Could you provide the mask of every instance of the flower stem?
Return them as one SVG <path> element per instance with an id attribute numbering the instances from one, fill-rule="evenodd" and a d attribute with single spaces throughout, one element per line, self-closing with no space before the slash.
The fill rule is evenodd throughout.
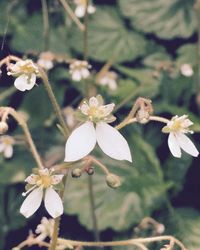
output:
<path id="1" fill-rule="evenodd" d="M 81 23 L 74 13 L 73 11 L 65 0 L 59 0 L 65 10 L 68 14 L 69 16 L 74 22 L 81 31 L 84 31 L 85 30 L 85 26 Z"/>
<path id="2" fill-rule="evenodd" d="M 49 38 L 50 32 L 49 21 L 48 10 L 47 1 L 45 0 L 41 0 L 42 6 L 43 22 L 43 27 L 44 43 L 44 49 L 46 52 L 49 48 Z"/>
<path id="3" fill-rule="evenodd" d="M 56 115 L 59 121 L 61 126 L 62 126 L 64 132 L 66 139 L 69 134 L 69 130 L 66 124 L 62 115 L 62 113 L 59 105 L 54 94 L 51 86 L 49 82 L 48 78 L 46 74 L 40 66 L 39 69 L 40 75 L 43 81 L 44 85 L 49 97 L 53 107 Z"/>
<path id="4" fill-rule="evenodd" d="M 0 110 L 1 111 L 3 112 L 2 121 L 6 121 L 8 115 L 11 115 L 18 123 L 22 128 L 24 132 L 25 136 L 30 147 L 31 152 L 36 162 L 38 167 L 41 169 L 43 169 L 43 164 L 42 162 L 39 154 L 34 143 L 28 127 L 26 122 L 24 120 L 13 108 L 7 107 L 1 107 Z"/>

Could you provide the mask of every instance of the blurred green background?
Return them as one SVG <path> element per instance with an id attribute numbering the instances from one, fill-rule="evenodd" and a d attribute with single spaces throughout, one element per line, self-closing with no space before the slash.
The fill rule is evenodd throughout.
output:
<path id="1" fill-rule="evenodd" d="M 200 46 L 198 44 L 198 27 L 200 27 L 200 1 L 188 0 L 97 0 L 93 2 L 97 9 L 95 13 L 89 16 L 88 45 L 88 53 L 89 61 L 93 68 L 93 73 L 98 72 L 107 61 L 114 57 L 111 69 L 118 74 L 118 88 L 114 91 L 95 83 L 94 77 L 90 80 L 98 93 L 102 94 L 107 103 L 114 102 L 119 106 L 116 114 L 118 122 L 122 120 L 128 112 L 136 98 L 140 96 L 150 98 L 153 102 L 155 114 L 169 118 L 175 115 L 188 114 L 190 119 L 195 123 L 192 129 L 196 132 L 192 138 L 198 149 L 199 147 L 200 118 L 199 120 L 200 96 Z M 199 158 L 195 159 L 185 154 L 179 159 L 173 158 L 169 151 L 167 144 L 167 136 L 161 133 L 162 124 L 151 123 L 144 125 L 131 125 L 121 131 L 128 140 L 133 154 L 133 164 L 111 160 L 97 149 L 95 153 L 114 173 L 121 176 L 124 184 L 116 191 L 106 187 L 105 178 L 100 172 L 96 171 L 93 177 L 96 213 L 101 240 L 123 239 L 134 236 L 150 236 L 152 232 L 148 229 L 144 232 L 135 233 L 134 229 L 144 217 L 152 217 L 166 226 L 165 234 L 174 235 L 183 241 L 190 250 L 200 250 L 200 180 Z M 32 217 L 26 221 L 19 213 L 19 208 L 23 199 L 21 195 L 24 188 L 23 180 L 31 171 L 35 164 L 25 145 L 15 145 L 13 158 L 8 160 L 0 154 L 0 195 L 1 199 L 0 212 L 0 249 L 10 249 L 26 238 L 30 229 L 34 231 L 42 216 L 47 215 L 43 207 Z M 43 86 L 38 79 L 38 85 L 28 92 L 23 93 L 13 89 L 13 78 L 6 75 L 6 70 L 3 66 L 0 82 L 0 106 L 7 105 L 28 113 L 29 117 L 28 123 L 37 146 L 43 158 L 49 161 L 57 157 L 57 161 L 63 162 L 65 141 L 58 131 L 51 106 Z M 47 49 L 44 37 L 42 5 L 40 0 L 0 0 L 0 36 L 1 46 L 0 57 L 3 58 L 10 54 L 31 58 L 36 61 L 40 53 Z M 65 213 L 61 227 L 61 236 L 79 240 L 93 240 L 92 219 L 89 202 L 87 174 L 78 179 L 69 178 L 66 190 L 65 205 Z M 68 58 L 83 59 L 83 35 L 68 16 L 57 0 L 48 0 L 48 5 L 50 29 L 48 50 L 58 55 L 62 55 Z M 77 107 L 84 95 L 83 83 L 77 83 L 72 81 L 69 76 L 68 67 L 65 63 L 56 63 L 53 69 L 48 72 L 50 81 L 60 104 L 63 108 L 69 106 Z M 23 135 L 21 130 L 14 121 L 9 120 L 9 134 L 13 136 Z M 186 64 L 193 70 L 189 77 L 182 67 Z M 68 1 L 74 10 L 74 1 Z M 151 248 L 160 249 L 158 245 Z"/>

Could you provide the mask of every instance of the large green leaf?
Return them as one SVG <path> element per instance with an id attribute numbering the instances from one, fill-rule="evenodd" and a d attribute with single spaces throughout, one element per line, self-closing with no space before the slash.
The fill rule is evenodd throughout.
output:
<path id="1" fill-rule="evenodd" d="M 133 27 L 139 30 L 141 30 L 147 33 L 155 33 L 158 37 L 166 39 L 170 39 L 176 37 L 182 37 L 186 38 L 191 36 L 195 32 L 196 28 L 196 19 L 194 9 L 193 11 L 194 0 L 175 0 L 171 1 L 161 0 L 155 0 L 151 1 L 147 0 L 119 0 L 119 4 L 122 12 L 124 16 L 130 18 L 132 22 Z"/>
<path id="2" fill-rule="evenodd" d="M 125 61 L 131 61 L 145 53 L 146 42 L 142 36 L 135 32 L 127 30 L 124 23 L 120 18 L 118 13 L 112 8 L 102 8 L 98 7 L 97 11 L 89 22 L 88 41 L 89 57 L 98 61 L 105 61 L 111 58 L 118 62 Z M 71 40 L 71 44 L 75 50 L 79 52 L 83 52 L 83 36 L 79 30 L 73 29 Z"/>
<path id="3" fill-rule="evenodd" d="M 122 177 L 123 183 L 119 189 L 115 190 L 108 188 L 105 182 L 105 176 L 97 170 L 93 177 L 95 201 L 95 209 L 98 220 L 98 225 L 100 230 L 108 228 L 112 228 L 116 230 L 124 230 L 129 228 L 140 221 L 144 216 L 148 216 L 157 208 L 158 208 L 165 198 L 164 194 L 168 185 L 162 182 L 162 174 L 159 163 L 151 146 L 138 136 L 134 134 L 132 143 L 134 151 L 134 166 L 130 165 L 125 162 L 117 162 L 103 155 L 98 152 L 98 157 L 106 164 L 110 171 Z M 92 222 L 90 208 L 87 176 L 83 176 L 79 179 L 69 179 L 64 202 L 66 214 L 77 214 L 81 223 L 89 229 L 92 229 Z"/>

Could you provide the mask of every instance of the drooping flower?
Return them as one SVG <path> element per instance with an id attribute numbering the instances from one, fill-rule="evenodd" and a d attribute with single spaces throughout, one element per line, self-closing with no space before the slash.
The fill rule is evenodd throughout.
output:
<path id="1" fill-rule="evenodd" d="M 1 136 L 0 139 L 0 153 L 3 153 L 4 157 L 7 158 L 11 158 L 13 155 L 13 146 L 15 143 L 15 141 L 13 137 L 6 135 L 5 136 Z"/>
<path id="2" fill-rule="evenodd" d="M 117 81 L 116 83 L 117 78 L 117 74 L 113 71 L 109 71 L 105 73 L 99 80 L 99 84 L 103 86 L 107 86 L 112 90 L 116 90 L 117 88 Z"/>
<path id="3" fill-rule="evenodd" d="M 51 237 L 53 233 L 54 221 L 53 219 L 48 219 L 45 217 L 43 217 L 39 225 L 37 225 L 37 229 L 36 227 L 35 233 L 39 235 L 36 238 L 37 240 L 42 241 L 48 237 Z"/>
<path id="4" fill-rule="evenodd" d="M 86 10 L 87 7 L 87 13 L 89 14 L 93 14 L 96 10 L 96 9 L 92 4 L 88 4 L 88 7 L 87 4 L 86 0 L 74 0 L 75 5 L 76 3 L 75 15 L 79 18 L 80 18 L 84 17 Z"/>
<path id="5" fill-rule="evenodd" d="M 183 64 L 182 66 L 181 64 L 180 72 L 181 70 L 181 74 L 187 77 L 191 77 L 194 73 L 194 72 L 191 65 L 189 64 Z"/>
<path id="6" fill-rule="evenodd" d="M 112 158 L 119 160 L 127 160 L 132 162 L 132 158 L 128 144 L 124 137 L 118 132 L 119 131 L 106 123 L 112 123 L 115 119 L 115 117 L 111 115 L 115 105 L 112 103 L 107 105 L 103 105 L 103 101 L 101 95 L 96 97 L 90 97 L 89 102 L 85 101 L 82 104 L 79 108 L 80 113 L 82 116 L 82 118 L 85 122 L 79 127 L 74 130 L 68 139 L 66 143 L 65 154 L 65 161 L 68 162 L 72 161 L 76 161 L 84 157 L 90 153 L 94 149 L 96 142 L 97 142 L 102 151 L 106 154 Z"/>
<path id="7" fill-rule="evenodd" d="M 196 157 L 200 154 L 199 153 L 192 141 L 184 134 L 190 133 L 193 134 L 193 131 L 189 130 L 189 127 L 193 124 L 191 120 L 189 120 L 187 115 L 185 115 L 178 117 L 179 116 L 174 116 L 167 124 L 162 130 L 162 132 L 167 133 L 169 133 L 168 141 L 168 145 L 171 152 L 174 157 L 180 158 L 182 154 L 181 149 L 187 153 L 195 157 Z"/>
<path id="8" fill-rule="evenodd" d="M 54 56 L 51 52 L 42 52 L 39 56 L 39 58 L 37 62 L 37 64 L 46 70 L 49 70 L 53 68 L 53 64 Z"/>
<path id="9" fill-rule="evenodd" d="M 72 62 L 69 67 L 70 69 L 69 74 L 70 72 L 73 81 L 82 81 L 80 80 L 85 79 L 89 77 L 90 76 L 90 72 L 89 69 L 91 68 L 91 64 L 90 66 L 87 61 L 83 61 L 77 60 L 73 62 Z"/>
<path id="10" fill-rule="evenodd" d="M 34 214 L 36 210 L 40 207 L 43 197 L 44 195 L 44 204 L 46 209 L 50 215 L 54 218 L 55 218 L 59 216 L 63 213 L 63 206 L 62 201 L 60 197 L 56 191 L 54 190 L 58 184 L 62 181 L 63 175 L 53 175 L 53 170 L 49 170 L 45 168 L 45 169 L 40 170 L 39 169 L 38 174 L 32 174 L 26 178 L 25 182 L 27 182 L 27 188 L 28 188 L 27 192 L 23 193 L 23 196 L 25 196 L 29 193 L 30 193 L 24 201 L 20 209 L 20 213 L 24 215 L 27 218 Z"/>
<path id="11" fill-rule="evenodd" d="M 36 83 L 36 77 L 39 76 L 39 72 L 37 66 L 32 62 L 34 61 L 30 60 L 26 59 L 28 60 L 22 60 L 18 61 L 14 64 L 10 64 L 9 66 L 9 70 L 7 74 L 16 77 L 15 82 L 14 80 L 14 85 L 18 90 L 23 91 L 32 89 Z"/>

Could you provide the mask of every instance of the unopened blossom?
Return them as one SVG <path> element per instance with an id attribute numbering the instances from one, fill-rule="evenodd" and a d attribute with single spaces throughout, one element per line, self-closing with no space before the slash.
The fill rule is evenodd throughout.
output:
<path id="1" fill-rule="evenodd" d="M 194 73 L 194 72 L 191 65 L 189 64 L 183 64 L 182 66 L 181 64 L 180 72 L 181 70 L 181 74 L 187 77 L 191 77 Z"/>
<path id="2" fill-rule="evenodd" d="M 88 4 L 88 7 L 87 4 L 87 0 L 74 0 L 75 5 L 76 3 L 75 15 L 79 18 L 85 17 L 84 16 L 86 12 L 86 7 L 87 9 L 87 13 L 89 14 L 93 14 L 96 10 L 96 9 L 92 4 Z"/>
<path id="3" fill-rule="evenodd" d="M 71 75 L 73 81 L 82 81 L 80 80 L 85 79 L 89 77 L 90 76 L 90 72 L 89 69 L 91 68 L 91 64 L 90 66 L 87 61 L 83 61 L 77 60 L 73 62 L 69 65 L 70 70 L 69 72 Z"/>
<path id="4" fill-rule="evenodd" d="M 185 135 L 188 133 L 194 133 L 188 128 L 194 123 L 190 120 L 189 120 L 187 115 L 185 115 L 178 117 L 179 116 L 174 116 L 167 124 L 162 130 L 165 133 L 169 133 L 168 141 L 168 145 L 171 152 L 174 157 L 180 158 L 182 154 L 181 149 L 187 153 L 195 157 L 196 157 L 200 154 L 199 153 L 192 141 Z"/>
<path id="5" fill-rule="evenodd" d="M 53 66 L 54 55 L 50 52 L 42 52 L 39 56 L 39 58 L 37 62 L 37 64 L 46 70 L 48 70 L 52 69 L 54 65 Z"/>
<path id="6" fill-rule="evenodd" d="M 3 153 L 4 157 L 7 158 L 11 158 L 13 155 L 13 146 L 15 143 L 15 141 L 13 137 L 6 135 L 2 136 L 0 138 L 0 153 Z"/>
<path id="7" fill-rule="evenodd" d="M 9 66 L 9 70 L 7 74 L 16 77 L 15 82 L 14 80 L 14 85 L 18 90 L 23 91 L 32 89 L 36 83 L 36 77 L 39 76 L 39 72 L 37 66 L 32 62 L 34 61 L 30 60 L 26 59 L 28 60 L 22 60 L 18 61 L 14 64 L 10 64 Z"/>
<path id="8" fill-rule="evenodd" d="M 82 116 L 82 120 L 84 120 L 84 123 L 73 131 L 66 143 L 65 154 L 65 162 L 77 161 L 89 154 L 94 148 L 97 142 L 102 151 L 106 154 L 112 158 L 119 160 L 127 160 L 132 162 L 132 158 L 128 144 L 124 137 L 120 134 L 118 130 L 107 124 L 114 121 L 115 117 L 111 115 L 115 105 L 112 103 L 104 106 L 101 96 L 96 97 L 91 97 L 88 101 L 84 101 L 79 108 L 80 114 Z"/>
<path id="9" fill-rule="evenodd" d="M 48 237 L 51 237 L 53 233 L 54 221 L 53 219 L 48 219 L 45 217 L 43 217 L 39 225 L 37 225 L 37 229 L 36 227 L 35 233 L 39 235 L 36 238 L 37 240 L 42 241 Z"/>
<path id="10" fill-rule="evenodd" d="M 49 170 L 45 168 L 45 169 L 40 170 L 39 169 L 38 174 L 32 174 L 26 178 L 25 182 L 27 182 L 28 189 L 27 192 L 23 193 L 23 197 L 29 194 L 24 201 L 20 209 L 20 213 L 24 215 L 27 218 L 34 214 L 36 211 L 40 206 L 43 198 L 44 198 L 44 204 L 47 211 L 53 218 L 55 218 L 59 216 L 63 213 L 63 206 L 62 201 L 60 197 L 56 191 L 54 190 L 58 184 L 62 181 L 63 175 L 54 175 L 51 170 Z"/>
<path id="11" fill-rule="evenodd" d="M 109 71 L 105 73 L 99 80 L 99 84 L 103 86 L 107 86 L 112 90 L 116 90 L 117 88 L 117 81 L 116 83 L 117 78 L 117 74 L 113 71 Z"/>

